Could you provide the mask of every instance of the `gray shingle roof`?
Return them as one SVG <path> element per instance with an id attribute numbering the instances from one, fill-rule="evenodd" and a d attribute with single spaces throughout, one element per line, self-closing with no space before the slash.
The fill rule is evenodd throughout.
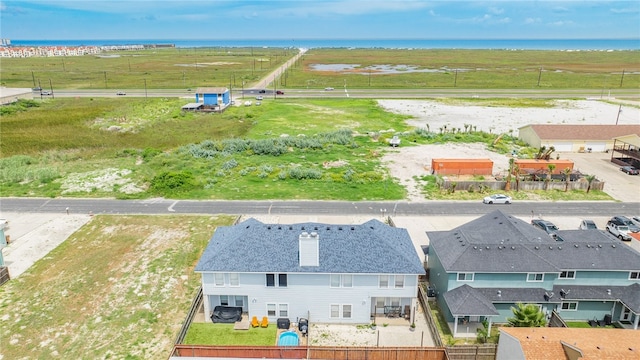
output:
<path id="1" fill-rule="evenodd" d="M 640 270 L 640 253 L 599 230 L 561 230 L 557 233 L 565 241 L 555 241 L 543 231 L 518 218 L 505 214 L 500 210 L 496 210 L 477 219 L 462 225 L 450 231 L 427 232 L 430 242 L 430 256 L 437 255 L 446 272 L 558 272 L 564 270 Z"/>
<path id="2" fill-rule="evenodd" d="M 569 301 L 578 301 L 582 300 L 599 301 L 612 301 L 619 300 L 625 304 L 630 310 L 637 314 L 640 314 L 640 282 L 635 284 L 624 286 L 611 286 L 573 285 L 554 285 L 553 290 L 557 297 Z"/>
<path id="3" fill-rule="evenodd" d="M 425 271 L 406 229 L 391 227 L 377 220 L 371 220 L 360 225 L 339 225 L 316 223 L 312 222 L 288 225 L 282 224 L 265 224 L 255 219 L 250 219 L 234 226 L 218 227 L 195 268 L 195 272 L 280 272 L 293 273 L 297 272 L 310 273 L 367 273 L 410 274 L 423 275 Z M 319 237 L 319 266 L 299 267 L 299 235 L 303 232 L 316 232 Z"/>
<path id="4" fill-rule="evenodd" d="M 466 284 L 446 292 L 443 296 L 446 303 L 453 316 L 482 316 L 499 315 L 497 310 L 488 298 L 487 298 L 479 291 Z"/>
<path id="5" fill-rule="evenodd" d="M 557 303 L 561 302 L 560 296 L 556 293 L 546 290 L 543 288 L 474 288 L 478 291 L 492 303 L 498 303 L 502 302 L 509 303 L 514 303 L 518 302 L 527 303 L 542 303 L 544 302 Z"/>

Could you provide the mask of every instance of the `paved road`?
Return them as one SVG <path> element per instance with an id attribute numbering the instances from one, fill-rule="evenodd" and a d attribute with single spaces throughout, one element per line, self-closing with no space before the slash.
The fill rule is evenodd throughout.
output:
<path id="1" fill-rule="evenodd" d="M 5 198 L 0 200 L 0 211 L 5 212 L 38 213 L 65 213 L 68 207 L 70 213 L 79 214 L 232 214 L 259 215 L 331 215 L 370 216 L 375 217 L 383 215 L 398 216 L 445 216 L 482 215 L 499 208 L 513 215 L 524 216 L 543 214 L 550 216 L 580 216 L 584 217 L 607 216 L 614 214 L 623 214 L 636 215 L 640 209 L 640 203 L 602 202 L 519 202 L 509 205 L 485 205 L 476 201 L 435 201 L 411 203 L 406 201 L 390 202 L 300 201 L 206 201 L 159 199 L 136 200 L 91 199 Z"/>

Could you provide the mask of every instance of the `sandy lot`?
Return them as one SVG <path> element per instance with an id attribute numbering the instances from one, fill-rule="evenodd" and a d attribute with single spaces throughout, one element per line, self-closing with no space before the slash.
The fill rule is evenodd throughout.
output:
<path id="1" fill-rule="evenodd" d="M 378 100 L 379 104 L 388 111 L 415 117 L 407 122 L 411 125 L 420 128 L 428 128 L 432 131 L 438 131 L 442 127 L 464 129 L 464 124 L 472 124 L 476 129 L 496 133 L 508 133 L 511 129 L 516 137 L 519 128 L 533 123 L 554 124 L 614 124 L 618 115 L 619 105 L 601 101 L 589 100 L 578 101 L 558 100 L 555 108 L 516 108 L 477 106 L 459 106 L 445 105 L 434 101 L 414 100 Z M 408 201 L 424 201 L 420 195 L 414 176 L 426 175 L 430 173 L 431 159 L 463 157 L 474 158 L 490 158 L 494 163 L 494 174 L 508 169 L 508 157 L 486 150 L 482 144 L 448 144 L 444 145 L 428 145 L 413 147 L 401 147 L 388 150 L 383 159 L 392 175 L 408 188 Z M 618 124 L 640 124 L 640 107 L 624 106 L 618 120 Z"/>

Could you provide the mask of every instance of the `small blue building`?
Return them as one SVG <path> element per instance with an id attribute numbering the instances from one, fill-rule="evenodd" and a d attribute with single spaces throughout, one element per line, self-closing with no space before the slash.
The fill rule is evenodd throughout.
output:
<path id="1" fill-rule="evenodd" d="M 229 105 L 231 101 L 231 97 L 229 89 L 224 87 L 201 87 L 196 89 L 196 103 L 202 104 L 205 106 L 216 106 L 225 107 Z"/>

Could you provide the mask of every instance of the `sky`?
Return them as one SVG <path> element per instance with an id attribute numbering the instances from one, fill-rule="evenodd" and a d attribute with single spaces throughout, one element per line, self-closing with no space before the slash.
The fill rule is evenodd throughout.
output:
<path id="1" fill-rule="evenodd" d="M 618 1 L 576 0 L 559 1 L 537 0 L 462 1 L 458 0 L 253 0 L 107 0 L 0 0 L 0 37 L 15 40 L 94 40 L 161 39 L 343 39 L 640 39 L 640 0 Z"/>

